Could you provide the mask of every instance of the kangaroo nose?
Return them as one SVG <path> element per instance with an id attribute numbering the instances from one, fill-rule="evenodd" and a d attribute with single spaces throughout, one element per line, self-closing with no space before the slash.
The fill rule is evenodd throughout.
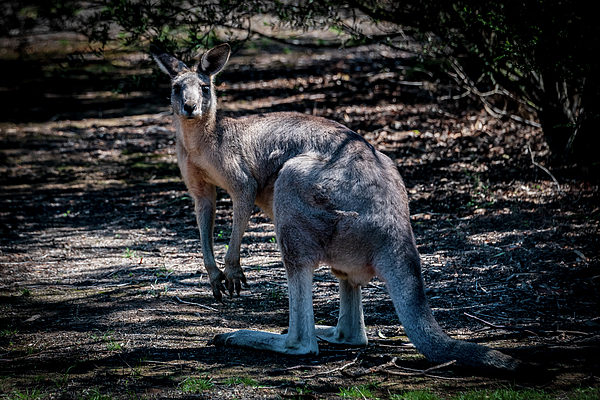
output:
<path id="1" fill-rule="evenodd" d="M 184 112 L 189 115 L 192 115 L 197 106 L 195 103 L 191 103 L 187 102 L 184 105 Z"/>

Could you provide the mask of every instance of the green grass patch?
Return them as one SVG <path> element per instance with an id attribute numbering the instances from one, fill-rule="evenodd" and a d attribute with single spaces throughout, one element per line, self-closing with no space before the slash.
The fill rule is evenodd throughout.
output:
<path id="1" fill-rule="evenodd" d="M 130 248 L 126 248 L 122 257 L 125 258 L 131 258 L 136 256 L 136 252 L 133 250 L 128 249 Z"/>
<path id="2" fill-rule="evenodd" d="M 31 389 L 31 390 L 28 388 L 23 392 L 19 390 L 13 391 L 7 398 L 10 400 L 32 400 L 41 398 L 43 396 L 39 389 Z"/>
<path id="3" fill-rule="evenodd" d="M 357 398 L 361 399 L 368 398 L 375 399 L 377 398 L 372 390 L 378 385 L 370 383 L 372 384 L 368 384 L 359 386 L 353 386 L 349 388 L 340 388 L 339 395 L 344 398 Z"/>
<path id="4" fill-rule="evenodd" d="M 600 400 L 600 388 L 596 387 L 597 388 L 575 389 L 573 392 L 568 398 L 570 400 Z"/>
<path id="5" fill-rule="evenodd" d="M 214 385 L 211 378 L 197 377 L 187 377 L 180 385 L 180 389 L 185 393 L 199 393 L 203 391 L 213 389 Z"/>
<path id="6" fill-rule="evenodd" d="M 527 390 L 521 391 L 510 388 L 504 388 L 506 389 L 486 390 L 479 390 L 469 391 L 458 395 L 453 399 L 460 400 L 550 400 L 555 398 L 542 390 Z"/>
<path id="7" fill-rule="evenodd" d="M 413 391 L 407 392 L 400 394 L 394 394 L 390 396 L 390 400 L 441 400 L 440 397 L 428 391 L 417 390 L 419 391 Z"/>
<path id="8" fill-rule="evenodd" d="M 108 331 L 101 336 L 101 337 L 93 334 L 91 335 L 92 339 L 96 340 L 100 340 L 106 343 L 106 346 L 109 351 L 117 351 L 122 350 L 123 346 L 123 343 L 120 343 L 113 337 L 114 331 Z"/>
<path id="9" fill-rule="evenodd" d="M 14 335 L 18 333 L 18 329 L 16 328 L 5 328 L 0 330 L 0 337 L 6 337 Z"/>

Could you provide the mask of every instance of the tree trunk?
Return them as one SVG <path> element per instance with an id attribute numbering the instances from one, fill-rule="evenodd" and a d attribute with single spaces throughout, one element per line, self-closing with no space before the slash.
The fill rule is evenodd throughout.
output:
<path id="1" fill-rule="evenodd" d="M 572 153 L 576 162 L 587 171 L 588 175 L 596 179 L 600 177 L 600 142 L 600 82 L 597 76 L 587 77 L 582 92 L 582 99 L 578 121 L 572 142 L 569 149 Z"/>
<path id="2" fill-rule="evenodd" d="M 543 87 L 543 94 L 540 103 L 542 109 L 538 113 L 545 138 L 551 152 L 551 162 L 556 165 L 577 163 L 580 167 L 588 170 L 596 165 L 600 159 L 598 150 L 600 146 L 600 135 L 598 131 L 600 122 L 600 100 L 597 79 L 587 78 L 578 94 L 574 94 L 574 90 L 562 82 L 545 80 Z"/>
<path id="3" fill-rule="evenodd" d="M 540 121 L 545 139 L 549 147 L 551 154 L 550 159 L 553 164 L 557 164 L 565 162 L 570 162 L 572 144 L 571 140 L 575 131 L 575 126 L 572 120 L 569 119 L 563 107 L 555 105 L 547 104 L 537 113 Z"/>

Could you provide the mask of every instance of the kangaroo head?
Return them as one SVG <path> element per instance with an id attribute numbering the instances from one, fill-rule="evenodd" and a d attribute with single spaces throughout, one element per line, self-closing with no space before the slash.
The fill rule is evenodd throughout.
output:
<path id="1" fill-rule="evenodd" d="M 208 50 L 197 64 L 188 68 L 183 62 L 152 45 L 150 49 L 153 57 L 161 69 L 170 76 L 172 85 L 171 102 L 174 114 L 189 118 L 199 118 L 216 110 L 216 99 L 213 84 L 213 77 L 223 69 L 228 60 L 230 53 L 230 46 L 226 43 Z"/>

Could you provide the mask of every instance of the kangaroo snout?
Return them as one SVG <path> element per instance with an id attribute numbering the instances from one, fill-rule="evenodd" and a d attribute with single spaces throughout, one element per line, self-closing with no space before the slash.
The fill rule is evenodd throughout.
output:
<path id="1" fill-rule="evenodd" d="M 184 104 L 183 109 L 184 115 L 190 117 L 194 116 L 194 112 L 197 108 L 197 104 L 195 102 L 187 101 Z"/>

